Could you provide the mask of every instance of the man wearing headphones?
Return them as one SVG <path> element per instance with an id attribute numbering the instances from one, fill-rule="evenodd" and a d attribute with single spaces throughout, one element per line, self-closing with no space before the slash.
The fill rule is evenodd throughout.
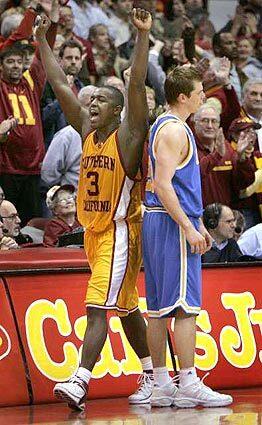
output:
<path id="1" fill-rule="evenodd" d="M 213 244 L 211 249 L 202 256 L 202 262 L 207 263 L 234 262 L 239 261 L 241 256 L 243 255 L 238 246 L 236 241 L 233 238 L 236 225 L 236 221 L 232 210 L 227 206 L 218 203 L 208 204 L 204 211 L 203 221 L 206 228 L 209 232 L 213 239 Z"/>

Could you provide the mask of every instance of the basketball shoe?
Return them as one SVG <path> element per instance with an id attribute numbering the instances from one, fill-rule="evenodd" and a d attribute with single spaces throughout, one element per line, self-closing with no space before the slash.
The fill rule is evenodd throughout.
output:
<path id="1" fill-rule="evenodd" d="M 208 375 L 205 375 L 201 381 L 198 377 L 195 382 L 185 386 L 178 388 L 175 398 L 174 403 L 176 407 L 185 408 L 192 408 L 197 406 L 210 407 L 221 407 L 229 405 L 233 402 L 233 398 L 229 395 L 219 393 L 214 391 L 203 383 L 204 378 Z"/>
<path id="2" fill-rule="evenodd" d="M 87 391 L 88 387 L 81 378 L 74 376 L 67 382 L 61 383 L 57 383 L 54 388 L 53 392 L 55 397 L 63 401 L 68 403 L 68 405 L 72 410 L 81 411 L 85 410 L 85 401 L 87 397 Z"/>
<path id="3" fill-rule="evenodd" d="M 178 388 L 176 384 L 176 382 L 177 378 L 172 378 L 169 383 L 162 386 L 154 385 L 154 386 L 150 402 L 152 407 L 168 407 L 174 405 L 175 396 L 177 392 Z"/>
<path id="4" fill-rule="evenodd" d="M 144 373 L 139 376 L 138 381 L 137 381 L 139 386 L 136 392 L 128 397 L 129 404 L 143 404 L 150 403 L 150 400 L 152 393 L 154 383 L 152 374 L 151 374 Z"/>

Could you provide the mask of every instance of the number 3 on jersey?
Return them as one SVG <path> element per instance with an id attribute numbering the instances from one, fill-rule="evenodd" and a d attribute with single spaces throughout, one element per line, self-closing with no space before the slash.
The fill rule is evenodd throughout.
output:
<path id="1" fill-rule="evenodd" d="M 9 93 L 8 97 L 11 103 L 13 111 L 13 116 L 18 119 L 18 124 L 23 125 L 23 124 L 30 125 L 35 125 L 35 119 L 33 115 L 33 113 L 27 98 L 25 95 L 17 95 L 13 93 Z M 22 109 L 23 114 L 22 116 L 21 110 Z M 25 118 L 22 117 L 25 116 Z"/>
<path id="2" fill-rule="evenodd" d="M 91 196 L 98 196 L 99 194 L 99 188 L 98 184 L 99 176 L 98 172 L 88 172 L 86 176 L 89 181 L 91 187 L 87 191 L 88 195 Z"/>

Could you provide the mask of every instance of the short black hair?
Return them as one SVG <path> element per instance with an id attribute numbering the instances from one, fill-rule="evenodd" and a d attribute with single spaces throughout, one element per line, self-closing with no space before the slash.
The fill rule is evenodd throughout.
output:
<path id="1" fill-rule="evenodd" d="M 66 41 L 62 44 L 62 45 L 59 51 L 59 57 L 62 58 L 63 58 L 65 49 L 68 48 L 72 48 L 70 49 L 77 48 L 78 48 L 82 57 L 83 53 L 83 49 L 81 43 L 76 40 L 71 39 Z"/>
<path id="2" fill-rule="evenodd" d="M 7 48 L 0 52 L 0 59 L 2 63 L 5 58 L 13 55 L 20 56 L 23 58 L 24 58 L 24 50 L 17 46 L 12 46 L 8 48 Z"/>
<path id="3" fill-rule="evenodd" d="M 122 110 L 124 106 L 124 97 L 121 91 L 115 87 L 114 86 L 106 85 L 99 88 L 104 88 L 110 91 L 113 97 L 114 102 L 115 106 L 121 106 Z"/>

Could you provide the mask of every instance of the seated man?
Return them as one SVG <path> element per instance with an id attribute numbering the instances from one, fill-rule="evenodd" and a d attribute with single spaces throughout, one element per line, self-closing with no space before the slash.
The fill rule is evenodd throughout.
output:
<path id="1" fill-rule="evenodd" d="M 3 233 L 8 237 L 13 239 L 19 246 L 33 242 L 32 238 L 28 235 L 21 233 L 21 226 L 20 228 L 21 221 L 16 208 L 12 203 L 6 200 L 3 200 L 0 206 L 0 214 L 3 225 Z"/>
<path id="2" fill-rule="evenodd" d="M 203 220 L 205 226 L 213 239 L 213 244 L 211 249 L 202 256 L 202 263 L 208 263 L 233 262 L 239 261 L 242 254 L 235 240 L 233 239 L 235 227 L 235 218 L 232 210 L 228 207 L 219 203 L 214 203 L 207 206 L 204 211 Z"/>
<path id="3" fill-rule="evenodd" d="M 70 185 L 65 185 L 61 186 L 53 186 L 47 193 L 46 201 L 48 208 L 53 212 L 54 216 L 47 224 L 45 228 L 44 237 L 44 246 L 48 247 L 57 246 L 59 237 L 65 233 L 72 231 L 80 227 L 80 225 L 76 218 L 76 198 L 75 187 Z"/>

